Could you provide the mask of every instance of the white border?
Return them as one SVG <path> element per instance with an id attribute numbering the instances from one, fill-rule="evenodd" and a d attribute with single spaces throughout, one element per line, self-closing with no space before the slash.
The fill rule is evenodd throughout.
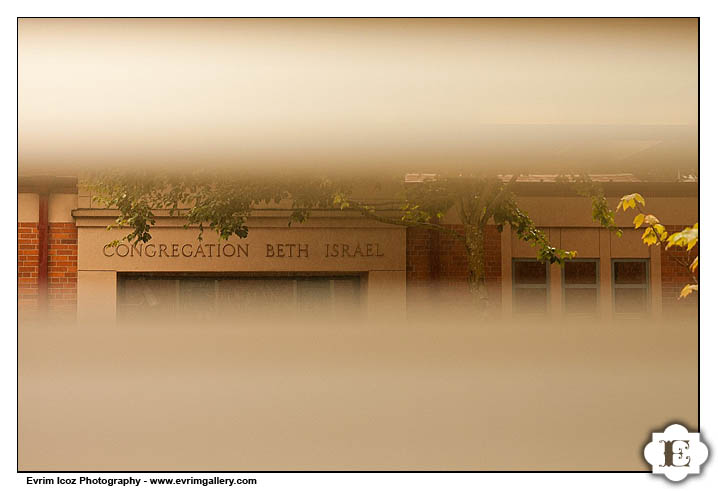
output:
<path id="1" fill-rule="evenodd" d="M 1 209 L 10 217 L 16 215 L 16 88 L 15 69 L 16 53 L 16 16 L 412 16 L 658 16 L 701 16 L 701 212 L 702 222 L 701 273 L 704 280 L 701 285 L 701 431 L 712 451 L 718 451 L 718 410 L 715 393 L 717 319 L 710 306 L 716 290 L 711 279 L 716 277 L 718 266 L 715 253 L 718 230 L 712 226 L 718 209 L 714 192 L 718 160 L 715 149 L 717 129 L 715 125 L 716 103 L 715 91 L 706 88 L 718 86 L 715 73 L 717 22 L 710 2 L 682 1 L 605 1 L 593 4 L 570 1 L 536 2 L 526 1 L 479 3 L 445 1 L 441 2 L 414 1 L 393 2 L 375 1 L 343 3 L 325 1 L 245 3 L 180 1 L 164 2 L 130 1 L 120 2 L 63 1 L 12 2 L 3 6 L 2 26 L 3 86 L 2 176 Z M 657 489 L 671 487 L 663 477 L 646 474 L 463 474 L 254 474 L 260 484 L 252 489 L 362 489 L 371 488 L 393 489 L 411 487 L 415 489 L 476 489 L 477 485 L 498 488 L 507 487 L 565 489 Z M 16 238 L 9 237 L 0 244 L 0 256 L 3 262 L 2 304 L 0 310 L 6 314 L 1 330 L 3 393 L 8 396 L 0 406 L 2 426 L 0 449 L 1 482 L 3 489 L 27 489 L 26 474 L 16 475 L 16 351 L 15 320 L 8 314 L 16 311 L 16 283 L 11 272 L 16 271 Z M 700 477 L 687 478 L 686 485 L 695 489 L 718 489 L 718 472 L 713 469 L 711 455 Z M 208 489 L 184 486 L 179 489 Z"/>

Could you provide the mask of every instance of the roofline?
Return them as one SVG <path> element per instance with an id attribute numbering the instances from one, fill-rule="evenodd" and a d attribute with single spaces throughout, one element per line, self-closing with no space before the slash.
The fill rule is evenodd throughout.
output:
<path id="1" fill-rule="evenodd" d="M 47 194 L 51 193 L 64 194 L 75 194 L 78 192 L 77 185 L 78 179 L 74 176 L 61 176 L 40 175 L 36 176 L 22 176 L 18 177 L 18 193 L 30 193 Z"/>
<path id="2" fill-rule="evenodd" d="M 618 197 L 637 192 L 645 196 L 682 197 L 697 197 L 699 193 L 698 182 L 654 182 L 643 181 L 639 182 L 608 182 L 598 183 L 606 196 Z M 512 191 L 518 196 L 576 196 L 576 191 L 569 185 L 565 183 L 545 182 L 517 182 L 512 185 Z"/>
<path id="3" fill-rule="evenodd" d="M 675 182 L 638 181 L 636 182 L 602 182 L 598 183 L 603 189 L 606 196 L 618 196 L 638 192 L 646 196 L 687 197 L 697 197 L 699 193 L 698 182 Z M 26 176 L 18 178 L 18 193 L 65 193 L 74 194 L 78 192 L 77 185 L 78 177 L 70 176 Z M 512 185 L 513 192 L 519 196 L 575 196 L 576 192 L 567 183 L 545 182 L 517 182 Z"/>

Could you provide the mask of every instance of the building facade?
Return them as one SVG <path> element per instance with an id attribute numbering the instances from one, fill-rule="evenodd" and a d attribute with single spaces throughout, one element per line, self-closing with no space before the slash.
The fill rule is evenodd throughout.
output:
<path id="1" fill-rule="evenodd" d="M 288 212 L 259 210 L 249 219 L 249 238 L 222 241 L 208 231 L 200 242 L 197 228 L 186 228 L 180 219 L 160 214 L 150 243 L 108 245 L 123 233 L 107 229 L 117 216 L 113 211 L 97 207 L 88 193 L 78 188 L 76 178 L 25 178 L 20 178 L 18 198 L 18 306 L 21 320 L 46 313 L 57 318 L 107 324 L 117 320 L 152 317 L 204 320 L 239 312 L 268 313 L 321 312 L 380 319 L 421 317 L 438 306 L 453 308 L 469 305 L 467 256 L 462 241 L 437 231 L 388 225 L 340 211 L 317 211 L 306 223 L 287 226 Z M 503 316 L 596 316 L 603 317 L 697 313 L 697 295 L 678 300 L 680 289 L 693 279 L 684 264 L 692 258 L 680 251 L 645 246 L 632 223 L 633 213 L 617 213 L 617 220 L 624 232 L 620 238 L 592 222 L 590 199 L 574 196 L 545 176 L 523 179 L 516 187 L 517 202 L 547 234 L 553 246 L 577 251 L 579 256 L 564 267 L 536 262 L 536 252 L 509 230 L 490 225 L 485 236 L 485 268 L 492 309 Z M 626 176 L 605 177 L 604 190 L 612 206 L 624 194 L 639 192 L 646 197 L 647 208 L 673 232 L 698 222 L 697 182 L 642 182 Z M 449 213 L 444 222 L 459 231 L 463 228 L 456 215 Z"/>

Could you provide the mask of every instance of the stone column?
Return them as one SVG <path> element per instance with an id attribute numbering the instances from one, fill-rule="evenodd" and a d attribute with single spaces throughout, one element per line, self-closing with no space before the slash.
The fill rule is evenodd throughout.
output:
<path id="1" fill-rule="evenodd" d="M 406 320 L 406 272 L 402 270 L 400 271 L 368 271 L 367 300 L 367 310 L 369 318 L 372 322 L 402 322 Z"/>
<path id="2" fill-rule="evenodd" d="M 82 326 L 90 327 L 95 323 L 98 328 L 116 324 L 117 288 L 117 273 L 113 271 L 78 271 L 77 312 L 78 323 Z"/>

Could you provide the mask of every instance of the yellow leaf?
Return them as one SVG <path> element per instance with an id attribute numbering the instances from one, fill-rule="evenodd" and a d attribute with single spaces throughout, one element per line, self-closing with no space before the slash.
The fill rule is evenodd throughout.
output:
<path id="1" fill-rule="evenodd" d="M 619 204 L 616 210 L 618 211 L 622 206 L 624 211 L 629 208 L 636 208 L 636 201 L 637 201 L 645 206 L 645 200 L 641 195 L 637 193 L 627 195 L 623 196 L 619 201 Z"/>
<path id="2" fill-rule="evenodd" d="M 695 272 L 698 268 L 698 257 L 696 257 L 690 266 L 690 270 L 693 272 Z"/>
<path id="3" fill-rule="evenodd" d="M 640 227 L 644 222 L 645 215 L 643 214 L 637 214 L 633 221 L 636 229 Z"/>
<path id="4" fill-rule="evenodd" d="M 650 225 L 655 225 L 659 223 L 659 221 L 654 215 L 650 215 L 650 214 L 645 216 L 645 223 L 646 223 Z"/>
<path id="5" fill-rule="evenodd" d="M 642 237 L 643 240 L 646 245 L 652 245 L 657 243 L 657 237 L 653 229 L 649 227 L 645 231 Z"/>
<path id="6" fill-rule="evenodd" d="M 684 298 L 688 296 L 690 294 L 695 291 L 698 291 L 698 285 L 696 284 L 687 284 L 682 290 L 680 294 L 679 298 Z"/>
<path id="7" fill-rule="evenodd" d="M 698 242 L 698 224 L 696 224 L 692 227 L 686 227 L 683 231 L 675 233 L 668 237 L 668 243 L 666 247 L 667 249 L 673 246 L 685 247 L 687 250 L 691 250 Z"/>

